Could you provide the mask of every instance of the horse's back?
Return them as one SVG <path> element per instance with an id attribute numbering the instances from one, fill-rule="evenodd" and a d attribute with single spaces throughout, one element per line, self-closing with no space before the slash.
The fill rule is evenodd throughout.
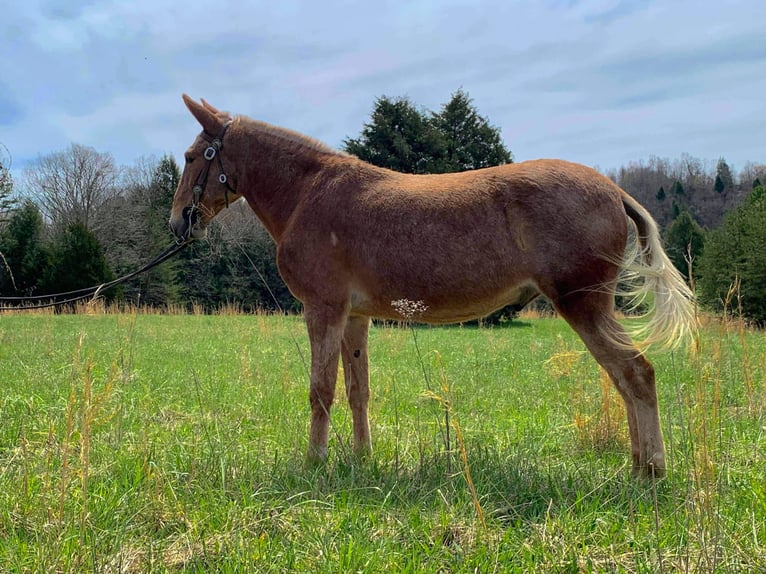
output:
<path id="1" fill-rule="evenodd" d="M 529 300 L 536 290 L 548 291 L 556 283 L 576 286 L 586 268 L 607 279 L 610 272 L 604 265 L 604 257 L 618 258 L 626 242 L 626 224 L 618 187 L 590 168 L 557 160 L 539 160 L 455 174 L 414 176 L 370 168 L 368 175 L 357 163 L 348 175 L 341 174 L 312 196 L 291 226 L 290 234 L 279 248 L 280 269 L 297 297 L 334 294 L 351 299 L 361 313 L 391 316 L 390 302 L 399 299 L 422 300 L 431 308 L 431 321 L 463 320 L 486 313 L 504 305 Z"/>

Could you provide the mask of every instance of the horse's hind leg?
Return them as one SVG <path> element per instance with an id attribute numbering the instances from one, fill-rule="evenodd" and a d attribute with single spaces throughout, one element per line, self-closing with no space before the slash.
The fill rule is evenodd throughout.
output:
<path id="1" fill-rule="evenodd" d="M 369 384 L 367 343 L 370 319 L 367 317 L 351 316 L 348 321 L 343 336 L 341 351 L 347 397 L 352 414 L 354 439 L 354 453 L 362 456 L 371 452 L 371 443 L 368 418 Z"/>
<path id="2" fill-rule="evenodd" d="M 634 474 L 655 477 L 663 476 L 666 468 L 664 443 L 661 431 L 655 381 L 654 368 L 632 344 L 629 337 L 614 316 L 612 294 L 592 291 L 572 293 L 556 302 L 556 306 L 561 314 L 578 334 L 596 360 L 606 371 L 625 402 L 631 441 Z"/>

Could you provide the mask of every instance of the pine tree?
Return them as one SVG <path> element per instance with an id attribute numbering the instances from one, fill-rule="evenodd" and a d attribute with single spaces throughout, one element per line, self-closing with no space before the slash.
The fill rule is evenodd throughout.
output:
<path id="1" fill-rule="evenodd" d="M 722 156 L 718 161 L 716 167 L 716 175 L 714 187 L 715 191 L 719 193 L 725 192 L 733 187 L 733 177 L 729 166 L 725 159 Z"/>
<path id="2" fill-rule="evenodd" d="M 453 94 L 449 102 L 444 105 L 439 113 L 432 114 L 431 122 L 442 135 L 447 147 L 445 162 L 439 171 L 446 172 L 458 172 L 506 164 L 513 161 L 512 154 L 503 144 L 499 130 L 490 124 L 488 119 L 479 114 L 468 94 L 461 89 Z"/>
<path id="3" fill-rule="evenodd" d="M 720 175 L 718 173 L 715 178 L 714 189 L 717 193 L 722 193 L 725 189 L 725 185 Z"/>
<path id="4" fill-rule="evenodd" d="M 172 237 L 167 222 L 174 195 L 180 179 L 180 170 L 174 158 L 165 154 L 154 171 L 145 210 L 145 223 L 147 230 L 147 241 L 144 257 L 148 260 L 170 244 Z M 141 276 L 138 285 L 142 303 L 152 306 L 160 306 L 174 303 L 179 300 L 181 287 L 178 283 L 178 272 L 184 258 L 175 258 Z"/>
<path id="5" fill-rule="evenodd" d="M 666 197 L 666 193 L 664 189 L 664 186 L 660 186 L 660 187 L 656 195 L 656 199 L 663 202 Z"/>
<path id="6" fill-rule="evenodd" d="M 366 123 L 359 138 L 347 138 L 344 142 L 344 150 L 375 165 L 407 173 L 440 173 L 464 171 L 505 164 L 513 161 L 512 155 L 502 142 L 500 131 L 478 112 L 468 94 L 462 90 L 458 90 L 438 113 L 421 111 L 406 98 L 392 99 L 385 97 L 377 98 L 370 123 Z"/>
<path id="7" fill-rule="evenodd" d="M 36 205 L 27 199 L 18 209 L 14 210 L 7 224 L 0 234 L 0 292 L 9 296 L 19 296 L 30 295 L 38 292 L 42 282 L 42 277 L 47 258 L 47 253 L 44 243 L 44 224 L 42 216 Z"/>
<path id="8" fill-rule="evenodd" d="M 703 251 L 705 240 L 705 235 L 703 230 L 692 217 L 687 210 L 682 210 L 665 231 L 665 241 L 667 254 L 678 270 L 687 277 L 689 272 L 689 262 L 687 258 L 691 257 L 691 264 L 696 265 Z"/>
<path id="9" fill-rule="evenodd" d="M 763 248 L 766 243 L 766 190 L 762 187 L 757 187 L 751 194 L 746 202 L 726 216 L 722 225 L 711 233 L 706 242 L 701 262 L 699 278 L 700 298 L 702 302 L 716 310 L 721 310 L 729 295 L 731 287 L 739 282 L 739 291 L 733 305 L 740 305 L 743 315 L 760 324 L 766 323 L 766 252 Z"/>
<path id="10" fill-rule="evenodd" d="M 370 122 L 365 125 L 359 138 L 349 138 L 343 141 L 345 151 L 375 165 L 402 172 L 420 174 L 438 172 L 443 164 L 446 151 L 444 139 L 431 123 L 427 115 L 406 98 L 393 99 L 383 96 L 376 100 Z"/>
<path id="11" fill-rule="evenodd" d="M 100 284 L 112 280 L 114 276 L 108 266 L 102 249 L 94 234 L 87 228 L 83 222 L 75 222 L 70 224 L 54 238 L 50 252 L 50 264 L 44 274 L 44 290 L 51 293 L 64 292 Z M 103 295 L 109 299 L 114 296 L 114 292 L 108 292 Z"/>

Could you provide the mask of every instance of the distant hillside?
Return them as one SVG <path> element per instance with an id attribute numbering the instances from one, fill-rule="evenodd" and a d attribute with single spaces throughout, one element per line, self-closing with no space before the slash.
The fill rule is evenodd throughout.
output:
<path id="1" fill-rule="evenodd" d="M 673 220 L 679 211 L 687 209 L 700 225 L 707 229 L 712 229 L 720 224 L 725 213 L 739 205 L 752 191 L 754 179 L 766 183 L 766 165 L 748 162 L 739 172 L 734 172 L 722 157 L 714 164 L 684 154 L 679 160 L 652 157 L 646 162 L 640 161 L 606 174 L 648 209 L 663 229 Z"/>

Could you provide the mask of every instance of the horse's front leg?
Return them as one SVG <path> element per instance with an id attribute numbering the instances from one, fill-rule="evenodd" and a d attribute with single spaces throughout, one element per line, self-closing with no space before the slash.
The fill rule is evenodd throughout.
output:
<path id="1" fill-rule="evenodd" d="M 369 386 L 368 355 L 367 350 L 368 334 L 370 321 L 369 317 L 352 316 L 348 319 L 343 336 L 342 345 L 342 355 L 346 393 L 352 414 L 354 439 L 354 453 L 358 456 L 365 456 L 371 452 L 371 442 L 368 418 Z"/>
<path id="2" fill-rule="evenodd" d="M 311 369 L 310 394 L 311 418 L 307 458 L 311 462 L 321 462 L 326 460 L 328 452 L 328 440 L 330 420 L 330 411 L 334 398 L 341 343 L 347 316 L 345 310 L 324 305 L 312 306 L 306 305 L 304 314 L 307 326 L 311 350 Z"/>

